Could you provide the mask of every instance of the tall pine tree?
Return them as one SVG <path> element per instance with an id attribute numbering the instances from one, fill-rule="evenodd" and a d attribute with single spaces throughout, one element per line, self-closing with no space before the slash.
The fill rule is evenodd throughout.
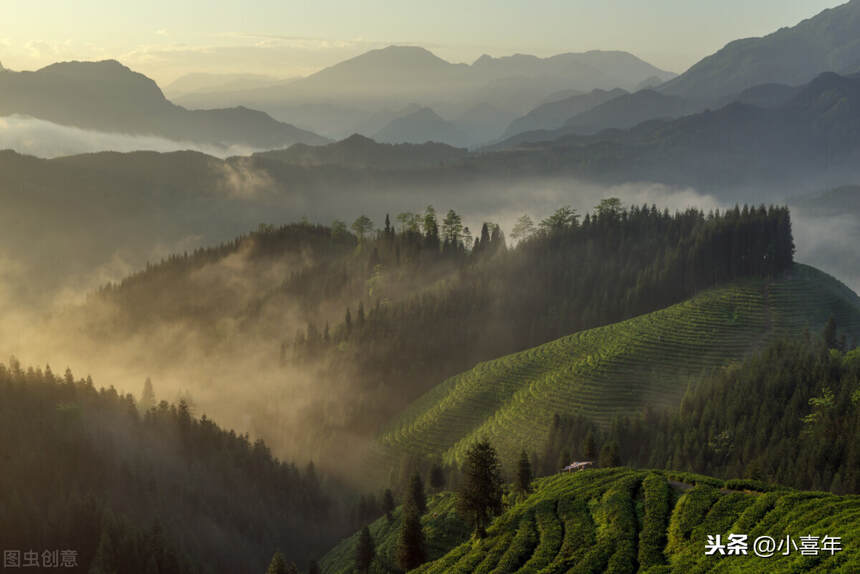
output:
<path id="1" fill-rule="evenodd" d="M 517 480 L 516 485 L 517 491 L 523 494 L 527 494 L 531 492 L 531 484 L 533 477 L 532 467 L 528 455 L 525 450 L 523 450 L 517 467 Z"/>
<path id="2" fill-rule="evenodd" d="M 355 565 L 358 572 L 365 574 L 369 571 L 376 553 L 374 541 L 368 527 L 364 526 L 359 535 L 358 544 L 356 548 Z"/>
<path id="3" fill-rule="evenodd" d="M 462 485 L 458 494 L 458 510 L 469 519 L 475 529 L 475 533 L 478 538 L 483 538 L 486 534 L 486 529 L 495 515 L 501 512 L 502 506 L 502 480 L 499 461 L 497 453 L 487 439 L 476 443 L 469 448 L 463 470 L 463 478 Z"/>
<path id="4" fill-rule="evenodd" d="M 407 506 L 411 504 L 420 514 L 424 514 L 427 510 L 427 502 L 423 482 L 419 473 L 415 473 L 410 480 L 408 495 Z"/>
<path id="5" fill-rule="evenodd" d="M 425 540 L 420 518 L 420 513 L 411 500 L 405 507 L 398 541 L 397 552 L 397 564 L 405 572 L 416 568 L 426 561 Z"/>

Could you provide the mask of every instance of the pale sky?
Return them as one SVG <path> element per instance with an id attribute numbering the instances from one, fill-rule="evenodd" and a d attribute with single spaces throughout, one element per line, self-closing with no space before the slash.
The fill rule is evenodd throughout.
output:
<path id="1" fill-rule="evenodd" d="M 764 35 L 784 26 L 791 26 L 843 1 L 823 0 L 377 0 L 346 1 L 320 0 L 152 0 L 131 2 L 123 0 L 0 0 L 0 63 L 10 69 L 34 69 L 61 60 L 117 59 L 164 85 L 188 72 L 260 73 L 284 77 L 307 74 L 367 50 L 391 44 L 420 44 L 449 61 L 471 62 L 484 53 L 499 57 L 519 52 L 546 56 L 558 53 L 594 49 L 626 50 L 660 67 L 677 73 L 736 38 Z"/>

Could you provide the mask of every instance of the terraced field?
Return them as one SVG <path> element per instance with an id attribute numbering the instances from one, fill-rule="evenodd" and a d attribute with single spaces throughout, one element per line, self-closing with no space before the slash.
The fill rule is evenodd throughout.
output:
<path id="1" fill-rule="evenodd" d="M 445 462 L 459 464 L 469 444 L 487 436 L 505 460 L 512 461 L 522 448 L 540 450 L 555 414 L 582 414 L 604 425 L 617 415 L 634 413 L 646 405 L 665 406 L 677 404 L 687 385 L 700 379 L 702 374 L 740 359 L 780 335 L 799 334 L 806 328 L 817 333 L 832 314 L 841 331 L 860 340 L 860 298 L 837 280 L 813 268 L 798 264 L 784 277 L 774 280 L 749 280 L 706 291 L 685 302 L 622 322 L 584 331 L 521 352 L 476 365 L 473 369 L 448 379 L 417 400 L 379 436 L 378 456 L 386 459 L 407 453 L 420 456 L 441 456 Z"/>
<path id="2" fill-rule="evenodd" d="M 483 541 L 464 537 L 461 524 L 447 539 L 450 544 L 446 553 L 434 546 L 430 562 L 413 571 L 427 574 L 468 573 L 531 573 L 550 574 L 570 572 L 658 573 L 723 572 L 803 572 L 852 573 L 860 571 L 860 550 L 856 543 L 860 534 L 860 496 L 837 496 L 825 493 L 795 491 L 742 482 L 660 471 L 636 471 L 614 468 L 562 474 L 537 481 L 534 494 L 510 508 L 493 523 Z M 320 565 L 325 574 L 345 574 L 352 571 L 356 535 L 343 541 L 325 556 Z M 705 555 L 706 536 L 719 534 L 724 542 L 730 533 L 748 535 L 747 555 Z M 399 514 L 390 525 L 383 517 L 371 526 L 382 559 L 375 564 L 373 572 L 384 572 L 399 523 Z M 437 533 L 451 524 L 451 516 L 438 510 L 449 506 L 451 499 L 448 495 L 435 500 L 423 523 L 430 539 L 441 540 Z M 792 545 L 802 546 L 800 536 L 810 536 L 823 536 L 840 537 L 843 550 L 806 556 Z M 760 536 L 791 540 L 789 555 L 783 556 L 784 549 L 768 558 L 756 556 L 751 545 Z"/>

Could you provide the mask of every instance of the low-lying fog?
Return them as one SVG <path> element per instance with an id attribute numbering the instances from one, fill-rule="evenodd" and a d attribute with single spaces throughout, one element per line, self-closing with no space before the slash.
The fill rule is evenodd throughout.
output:
<path id="1" fill-rule="evenodd" d="M 175 141 L 156 136 L 102 132 L 58 124 L 27 116 L 13 115 L 0 118 L 0 149 L 11 149 L 23 154 L 44 158 L 48 158 L 106 151 L 128 152 L 142 150 L 165 152 L 191 150 L 221 158 L 240 155 L 247 155 L 260 150 L 240 145 L 208 145 L 191 142 Z"/>
<path id="2" fill-rule="evenodd" d="M 117 280 L 161 257 L 234 238 L 237 229 L 252 230 L 256 222 L 279 225 L 305 219 L 326 224 L 337 218 L 350 222 L 365 213 L 381 228 L 386 213 L 419 212 L 431 203 L 442 216 L 449 208 L 458 211 L 475 236 L 484 221 L 498 222 L 508 237 L 516 219 L 526 212 L 536 222 L 566 204 L 585 214 L 606 197 L 619 197 L 624 204 L 656 204 L 660 209 L 681 210 L 691 206 L 706 210 L 729 207 L 718 199 L 689 188 L 674 188 L 651 182 L 601 186 L 570 179 L 499 180 L 438 189 L 367 189 L 360 186 L 307 192 L 285 188 L 273 196 L 267 186 L 276 185 L 267 174 L 237 173 L 234 166 L 220 174 L 228 194 L 212 196 L 212 216 L 184 230 L 183 222 L 192 220 L 180 206 L 159 218 L 176 217 L 172 225 L 137 226 L 132 222 L 142 214 L 132 211 L 102 214 L 121 222 L 112 228 L 76 217 L 63 218 L 64 205 L 46 205 L 5 216 L 16 225 L 0 225 L 0 342 L 0 353 L 17 356 L 24 365 L 49 365 L 59 374 L 69 365 L 77 376 L 92 375 L 97 385 L 111 385 L 138 396 L 146 377 L 152 377 L 159 399 L 176 400 L 182 393 L 190 393 L 199 414 L 205 412 L 224 425 L 264 436 L 283 456 L 312 459 L 314 446 L 301 441 L 302 409 L 333 390 L 307 370 L 278 367 L 278 340 L 268 326 L 213 354 L 198 343 L 203 335 L 181 324 L 165 324 L 139 335 L 96 345 L 82 336 L 75 309 L 99 285 Z M 857 213 L 816 214 L 797 209 L 793 214 L 797 259 L 831 273 L 856 290 L 860 289 L 860 218 Z M 0 125 L 0 146 L 45 156 L 101 149 L 174 149 L 165 140 L 106 134 L 96 137 L 90 132 L 23 118 L 5 118 Z M 251 268 L 240 255 L 199 271 L 202 291 L 217 283 L 248 292 L 283 281 L 291 273 L 290 262 L 276 269 Z M 290 334 L 304 327 L 295 310 L 285 305 L 271 321 Z M 41 259 L 60 247 L 65 256 L 56 266 L 46 266 Z M 218 326 L 228 332 L 236 327 L 227 315 Z M 336 403 L 326 416 L 336 416 Z"/>

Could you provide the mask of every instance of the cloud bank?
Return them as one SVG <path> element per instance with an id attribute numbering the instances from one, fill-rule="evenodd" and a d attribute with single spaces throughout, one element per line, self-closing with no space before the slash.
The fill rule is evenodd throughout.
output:
<path id="1" fill-rule="evenodd" d="M 0 149 L 11 149 L 19 153 L 44 158 L 108 151 L 127 152 L 143 150 L 161 152 L 191 150 L 222 158 L 238 155 L 247 155 L 260 150 L 246 146 L 232 145 L 219 146 L 171 140 L 156 136 L 103 132 L 63 125 L 27 116 L 13 115 L 0 118 Z"/>

